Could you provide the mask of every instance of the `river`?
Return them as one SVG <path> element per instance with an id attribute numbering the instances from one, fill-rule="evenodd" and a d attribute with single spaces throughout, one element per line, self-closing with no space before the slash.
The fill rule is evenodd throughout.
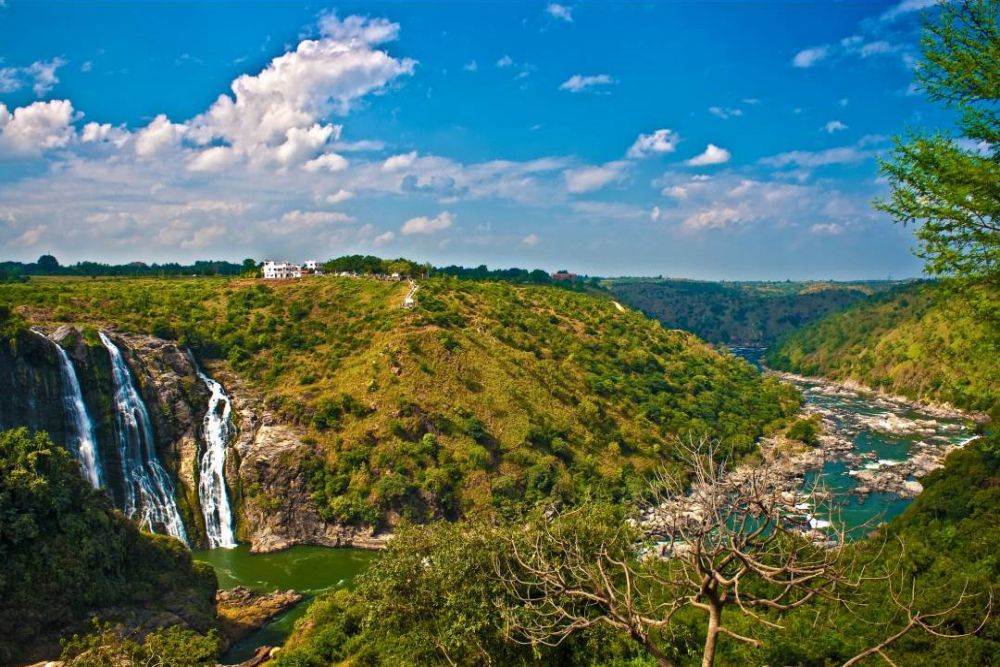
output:
<path id="1" fill-rule="evenodd" d="M 304 601 L 232 647 L 222 658 L 225 663 L 237 663 L 252 657 L 254 650 L 260 646 L 277 646 L 284 643 L 297 620 L 304 615 L 311 600 L 320 593 L 341 588 L 350 587 L 355 577 L 363 571 L 378 553 L 356 549 L 297 546 L 279 552 L 264 554 L 251 554 L 246 544 L 230 549 L 222 548 L 197 550 L 192 553 L 195 560 L 209 564 L 215 569 L 220 587 L 227 590 L 241 585 L 260 592 L 294 589 L 305 596 Z"/>
<path id="2" fill-rule="evenodd" d="M 817 378 L 782 375 L 783 380 L 796 386 L 804 396 L 803 412 L 821 416 L 828 443 L 833 440 L 832 452 L 819 469 L 806 472 L 805 481 L 807 487 L 820 476 L 827 489 L 838 495 L 840 518 L 849 529 L 873 521 L 888 521 L 903 511 L 920 489 L 917 475 L 935 466 L 951 448 L 962 445 L 974 436 L 974 422 L 954 416 L 943 416 L 930 409 L 918 408 L 907 402 L 857 391 Z M 762 369 L 762 348 L 731 348 L 732 352 Z"/>

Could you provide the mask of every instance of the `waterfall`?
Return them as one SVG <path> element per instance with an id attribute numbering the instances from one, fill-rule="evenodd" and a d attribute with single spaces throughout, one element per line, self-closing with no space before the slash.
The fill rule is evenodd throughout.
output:
<path id="1" fill-rule="evenodd" d="M 198 376 L 211 392 L 203 424 L 203 435 L 206 446 L 199 463 L 199 498 L 205 522 L 206 535 L 211 548 L 229 548 L 237 546 L 234 534 L 231 508 L 227 494 L 224 472 L 229 443 L 232 436 L 231 403 L 221 384 L 209 377 L 199 369 L 193 355 L 188 352 Z"/>
<path id="2" fill-rule="evenodd" d="M 67 432 L 67 445 L 71 452 L 81 465 L 84 475 L 94 488 L 100 488 L 104 485 L 102 468 L 92 424 L 86 409 L 76 371 L 68 355 L 61 345 L 50 339 L 41 332 L 32 329 L 32 331 L 54 346 L 59 356 L 63 406 L 69 428 Z"/>
<path id="3" fill-rule="evenodd" d="M 151 422 L 147 409 L 137 389 L 130 371 L 119 349 L 103 332 L 99 332 L 100 339 L 109 352 L 112 370 L 116 419 L 116 428 L 123 480 L 125 514 L 131 518 L 141 513 L 139 521 L 153 531 L 156 526 L 163 526 L 167 533 L 187 544 L 187 538 L 174 496 L 174 488 L 169 476 L 158 461 Z"/>
<path id="4" fill-rule="evenodd" d="M 70 434 L 71 450 L 81 464 L 85 476 L 94 488 L 100 488 L 104 485 L 102 469 L 92 424 L 86 409 L 76 371 L 66 351 L 57 343 L 53 342 L 60 358 L 60 371 L 62 383 L 64 409 L 70 426 Z"/>

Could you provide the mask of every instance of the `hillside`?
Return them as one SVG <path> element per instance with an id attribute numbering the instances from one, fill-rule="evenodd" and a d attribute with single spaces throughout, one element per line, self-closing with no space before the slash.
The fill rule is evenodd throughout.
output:
<path id="1" fill-rule="evenodd" d="M 973 319 L 958 300 L 950 300 L 934 285 L 912 285 L 898 288 L 817 322 L 811 326 L 794 333 L 767 354 L 766 363 L 773 368 L 809 375 L 819 375 L 840 380 L 854 380 L 869 386 L 917 399 L 946 402 L 969 409 L 988 411 L 1000 395 L 1000 368 L 998 338 L 987 326 Z"/>
<path id="2" fill-rule="evenodd" d="M 515 513 L 546 499 L 572 501 L 593 495 L 616 497 L 643 489 L 644 473 L 670 462 L 671 439 L 699 432 L 715 435 L 743 454 L 768 425 L 789 415 L 799 403 L 794 391 L 758 375 L 746 362 L 719 353 L 690 334 L 668 330 L 638 313 L 621 311 L 608 299 L 555 288 L 440 278 L 421 280 L 415 309 L 402 309 L 407 284 L 362 278 L 325 277 L 282 283 L 223 279 L 35 279 L 26 284 L 0 285 L 0 304 L 12 306 L 17 326 L 74 324 L 91 340 L 99 328 L 171 339 L 192 350 L 236 393 L 236 408 L 258 395 L 266 413 L 251 421 L 283 425 L 287 449 L 258 438 L 269 459 L 243 460 L 237 496 L 258 517 L 289 516 L 308 511 L 296 486 L 304 479 L 322 520 L 339 524 L 392 525 L 403 516 L 417 521 L 471 514 L 489 507 Z"/>
<path id="3" fill-rule="evenodd" d="M 136 627 L 181 623 L 205 632 L 217 624 L 214 618 L 215 574 L 206 566 L 194 564 L 188 551 L 172 539 L 144 534 L 113 510 L 107 496 L 92 490 L 65 449 L 53 445 L 46 435 L 19 430 L 0 431 L 0 564 L 0 665 L 59 654 L 58 637 L 70 631 L 88 630 L 94 613 Z"/>
<path id="4" fill-rule="evenodd" d="M 623 302 L 662 322 L 669 327 L 690 331 L 709 342 L 743 346 L 763 346 L 771 344 L 780 337 L 825 315 L 847 307 L 886 287 L 887 283 L 879 281 L 864 281 L 845 283 L 809 282 L 705 282 L 684 280 L 634 279 L 604 280 L 604 285 Z"/>

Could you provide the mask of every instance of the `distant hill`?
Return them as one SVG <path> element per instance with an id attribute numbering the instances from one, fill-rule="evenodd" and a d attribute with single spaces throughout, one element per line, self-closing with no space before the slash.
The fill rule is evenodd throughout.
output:
<path id="1" fill-rule="evenodd" d="M 621 278 L 604 280 L 602 284 L 623 302 L 660 321 L 668 327 L 690 331 L 709 342 L 745 346 L 767 346 L 793 330 L 806 325 L 828 314 L 842 309 L 892 285 L 888 281 L 828 282 L 707 282 L 667 279 L 639 279 Z"/>
<path id="2" fill-rule="evenodd" d="M 843 380 L 852 379 L 867 385 L 914 398 L 946 402 L 969 409 L 990 410 L 1000 396 L 1000 336 L 972 318 L 961 302 L 950 300 L 934 284 L 915 284 L 897 288 L 823 319 L 791 335 L 767 354 L 766 361 L 773 368 Z"/>

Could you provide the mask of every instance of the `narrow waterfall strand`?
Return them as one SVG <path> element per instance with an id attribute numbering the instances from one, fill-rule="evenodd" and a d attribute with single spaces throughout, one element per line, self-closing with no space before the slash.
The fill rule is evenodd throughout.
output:
<path id="1" fill-rule="evenodd" d="M 78 378 L 73 364 L 65 350 L 58 344 L 53 342 L 60 359 L 60 371 L 62 383 L 64 408 L 70 428 L 71 450 L 80 462 L 85 476 L 94 488 L 100 488 L 104 486 L 102 467 L 91 420 L 87 412 Z"/>
<path id="2" fill-rule="evenodd" d="M 202 426 L 205 448 L 199 463 L 199 498 L 205 522 L 206 535 L 211 548 L 229 548 L 237 546 L 233 528 L 231 507 L 227 493 L 224 471 L 229 444 L 233 433 L 231 414 L 231 402 L 222 385 L 201 371 L 193 356 L 189 354 L 198 376 L 211 392 Z"/>

